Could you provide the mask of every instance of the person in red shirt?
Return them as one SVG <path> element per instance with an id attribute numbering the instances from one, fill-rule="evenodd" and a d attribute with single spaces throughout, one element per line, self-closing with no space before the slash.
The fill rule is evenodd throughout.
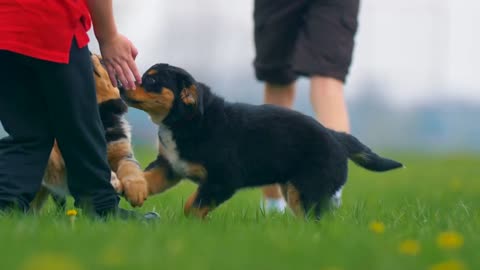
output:
<path id="1" fill-rule="evenodd" d="M 117 31 L 112 10 L 112 0 L 45 0 L 41 1 L 23 0 L 0 0 L 0 102 L 0 120 L 8 136 L 0 139 L 0 211 L 15 208 L 25 211 L 29 211 L 29 205 L 40 187 L 45 168 L 55 139 L 63 155 L 68 173 L 70 191 L 75 200 L 75 204 L 90 211 L 85 211 L 97 217 L 112 215 L 123 217 L 142 217 L 135 212 L 118 208 L 119 199 L 110 183 L 111 172 L 107 161 L 106 142 L 97 104 L 92 66 L 88 47 L 89 39 L 87 32 L 93 23 L 94 32 L 107 70 L 113 85 L 117 86 L 117 78 L 125 87 L 134 90 L 135 83 L 142 83 L 135 61 L 137 50 L 131 42 Z M 144 218 L 157 218 L 156 213 L 149 213 Z"/>

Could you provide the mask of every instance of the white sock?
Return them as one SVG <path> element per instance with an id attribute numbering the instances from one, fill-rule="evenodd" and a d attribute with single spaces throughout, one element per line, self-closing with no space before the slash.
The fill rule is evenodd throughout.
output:
<path id="1" fill-rule="evenodd" d="M 275 199 L 268 198 L 263 200 L 261 207 L 265 210 L 264 211 L 268 213 L 273 212 L 277 212 L 284 213 L 286 209 L 287 204 L 286 202 L 283 198 Z"/>
<path id="2" fill-rule="evenodd" d="M 343 187 L 342 187 L 332 196 L 331 201 L 333 205 L 335 208 L 339 208 L 341 206 L 342 202 L 342 193 Z"/>

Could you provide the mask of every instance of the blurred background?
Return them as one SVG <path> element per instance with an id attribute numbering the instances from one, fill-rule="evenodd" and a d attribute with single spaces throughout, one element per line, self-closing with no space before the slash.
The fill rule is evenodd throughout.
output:
<path id="1" fill-rule="evenodd" d="M 372 147 L 397 151 L 446 152 L 459 152 L 480 151 L 480 126 L 476 120 L 480 115 L 480 77 L 477 73 L 480 60 L 480 35 L 478 31 L 480 2 L 473 0 L 426 0 L 406 1 L 384 0 L 361 0 L 358 31 L 352 65 L 346 86 L 346 93 L 353 133 Z M 115 14 L 120 31 L 132 40 L 140 52 L 137 62 L 142 73 L 154 63 L 164 62 L 183 67 L 192 73 L 197 79 L 206 83 L 216 92 L 228 100 L 261 104 L 263 99 L 262 84 L 256 81 L 252 64 L 254 56 L 253 31 L 253 0 L 179 0 L 175 1 L 157 0 L 114 0 Z M 136 146 L 155 144 L 156 131 L 146 114 L 131 108 L 128 117 L 133 127 L 133 139 Z M 309 115 L 313 115 L 308 96 L 309 87 L 306 80 L 300 79 L 295 108 Z M 92 42 L 91 50 L 98 53 L 98 47 L 91 31 Z"/>

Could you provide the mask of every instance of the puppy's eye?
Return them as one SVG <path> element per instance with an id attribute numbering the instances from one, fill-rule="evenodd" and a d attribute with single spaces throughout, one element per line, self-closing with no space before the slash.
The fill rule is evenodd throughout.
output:
<path id="1" fill-rule="evenodd" d="M 156 82 L 154 78 L 150 77 L 146 77 L 148 78 L 145 78 L 144 83 L 148 85 L 152 85 L 156 83 L 154 82 Z"/>

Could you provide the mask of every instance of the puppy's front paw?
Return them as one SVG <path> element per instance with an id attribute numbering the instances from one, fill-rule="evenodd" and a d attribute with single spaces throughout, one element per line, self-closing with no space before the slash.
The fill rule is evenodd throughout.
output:
<path id="1" fill-rule="evenodd" d="M 128 177 L 123 178 L 122 181 L 123 189 L 125 198 L 129 201 L 132 206 L 137 207 L 142 206 L 148 195 L 148 187 L 145 178 L 136 176 L 137 177 Z"/>
<path id="2" fill-rule="evenodd" d="M 115 172 L 112 171 L 111 174 L 111 178 L 110 182 L 113 187 L 118 194 L 124 193 L 123 192 L 123 186 L 119 179 L 118 178 Z"/>

